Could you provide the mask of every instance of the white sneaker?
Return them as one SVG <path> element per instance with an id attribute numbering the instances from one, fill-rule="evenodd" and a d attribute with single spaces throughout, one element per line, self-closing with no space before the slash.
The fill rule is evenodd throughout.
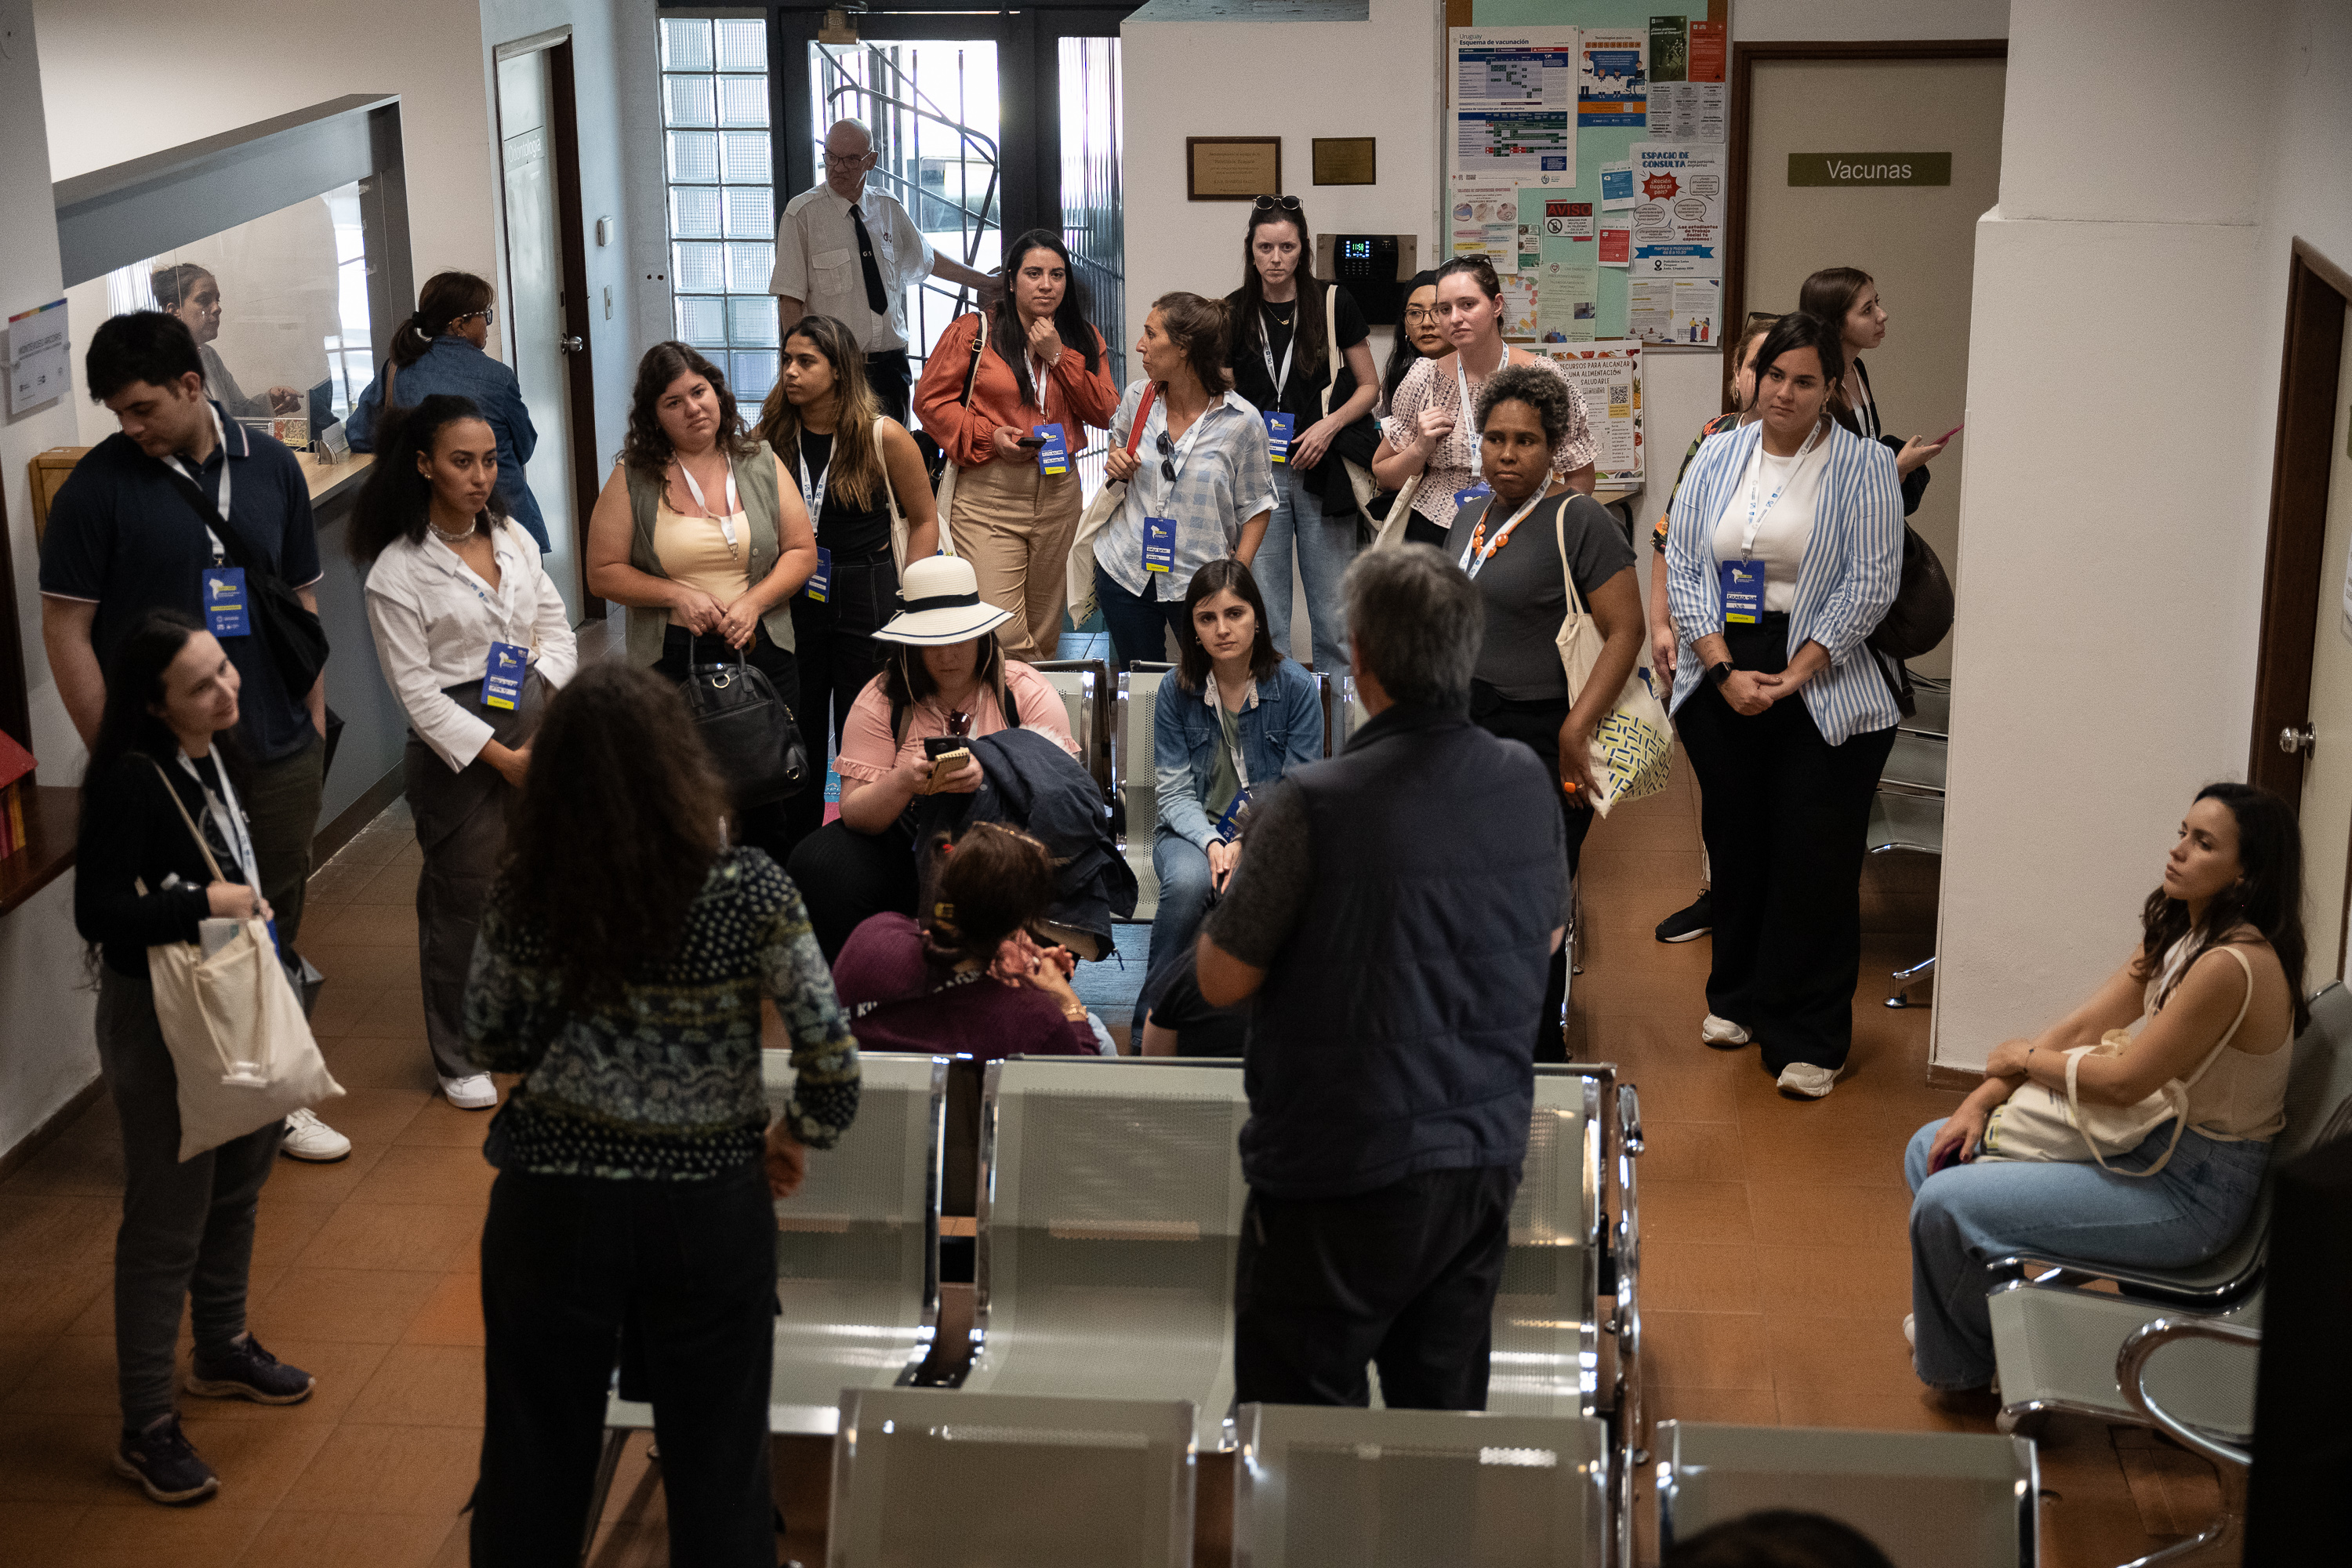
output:
<path id="1" fill-rule="evenodd" d="M 311 1110 L 302 1109 L 291 1112 L 287 1118 L 279 1152 L 289 1157 L 311 1163 L 332 1163 L 347 1158 L 352 1148 L 350 1139 L 324 1124 Z"/>
<path id="2" fill-rule="evenodd" d="M 1703 1044 L 1718 1048 L 1744 1047 L 1751 1042 L 1752 1036 L 1747 1028 L 1723 1017 L 1709 1013 L 1703 1020 L 1700 1036 Z"/>
<path id="3" fill-rule="evenodd" d="M 485 1073 L 460 1077 L 439 1076 L 440 1088 L 451 1104 L 458 1109 L 471 1110 L 495 1108 L 499 1102 L 499 1093 L 492 1078 Z"/>
<path id="4" fill-rule="evenodd" d="M 1902 1325 L 1902 1332 L 1907 1345 L 1916 1351 L 1916 1337 L 1915 1314 L 1906 1313 Z"/>
<path id="5" fill-rule="evenodd" d="M 1818 1100 L 1828 1096 L 1842 1069 L 1828 1068 L 1804 1063 L 1790 1063 L 1779 1076 L 1777 1086 L 1782 1094 L 1793 1097 Z"/>

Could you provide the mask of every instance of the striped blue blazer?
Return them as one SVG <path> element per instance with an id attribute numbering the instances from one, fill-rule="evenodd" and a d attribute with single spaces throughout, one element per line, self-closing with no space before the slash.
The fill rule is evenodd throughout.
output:
<path id="1" fill-rule="evenodd" d="M 1904 545 L 1902 494 L 1892 451 L 1832 424 L 1815 525 L 1802 562 L 1790 616 L 1790 654 L 1810 639 L 1830 654 L 1831 667 L 1801 688 L 1801 695 L 1823 738 L 1832 744 L 1897 723 L 1900 715 L 1885 674 L 1863 642 L 1885 616 L 1899 588 Z M 1725 629 L 1715 528 L 1763 433 L 1760 422 L 1705 439 L 1673 499 L 1665 561 L 1670 607 L 1681 644 L 1672 702 L 1677 710 L 1704 679 L 1693 643 Z"/>

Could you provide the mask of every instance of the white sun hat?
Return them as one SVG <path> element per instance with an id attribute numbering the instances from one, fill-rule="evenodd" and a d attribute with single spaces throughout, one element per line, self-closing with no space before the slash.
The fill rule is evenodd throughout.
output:
<path id="1" fill-rule="evenodd" d="M 945 646 L 971 640 L 1013 618 L 1011 612 L 981 601 L 976 574 L 970 562 L 958 555 L 938 554 L 908 563 L 900 590 L 901 610 L 886 626 L 872 634 L 877 639 L 920 646 Z"/>

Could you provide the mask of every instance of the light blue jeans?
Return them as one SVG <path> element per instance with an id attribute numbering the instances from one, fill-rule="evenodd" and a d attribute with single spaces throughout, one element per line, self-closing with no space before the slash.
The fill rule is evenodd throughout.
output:
<path id="1" fill-rule="evenodd" d="M 1138 995 L 1130 1037 L 1138 1052 L 1141 1047 L 1143 1023 L 1150 1004 L 1156 1000 L 1176 959 L 1194 942 L 1208 909 L 1212 889 L 1210 867 L 1204 851 L 1181 836 L 1158 827 L 1153 847 L 1153 864 L 1159 885 L 1158 901 L 1153 918 L 1145 981 Z"/>
<path id="2" fill-rule="evenodd" d="M 1312 637 L 1311 662 L 1316 670 L 1334 679 L 1350 668 L 1340 582 L 1358 552 L 1358 523 L 1353 512 L 1332 519 L 1323 514 L 1322 501 L 1289 467 L 1274 467 L 1276 504 L 1251 570 L 1267 605 L 1267 627 L 1276 651 L 1287 657 L 1292 651 L 1290 625 L 1293 608 L 1292 561 L 1295 548 Z"/>
<path id="3" fill-rule="evenodd" d="M 1907 1148 L 1904 1173 L 1915 1195 L 1910 1218 L 1916 1370 L 1923 1382 L 1944 1390 L 1977 1389 L 1989 1385 L 1996 1371 L 1985 1267 L 1998 1258 L 2040 1248 L 2065 1257 L 2142 1268 L 2178 1268 L 2210 1258 L 2236 1237 L 2250 1216 L 2268 1156 L 2267 1142 L 2221 1142 L 2187 1131 L 2165 1170 L 2147 1179 L 2115 1174 L 2094 1163 L 1974 1161 L 1927 1175 L 1929 1150 L 1942 1120 L 1920 1128 Z M 2143 1170 L 2160 1157 L 2172 1131 L 2168 1123 L 2130 1152 L 2108 1162 L 2120 1170 Z"/>

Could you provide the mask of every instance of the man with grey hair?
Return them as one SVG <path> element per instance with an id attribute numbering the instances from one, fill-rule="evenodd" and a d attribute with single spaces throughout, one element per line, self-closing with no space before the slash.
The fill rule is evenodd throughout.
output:
<path id="1" fill-rule="evenodd" d="M 866 352 L 866 368 L 884 413 L 903 424 L 908 421 L 909 360 L 905 289 L 934 274 L 992 298 L 1002 282 L 955 259 L 938 255 L 902 205 L 886 192 L 866 190 L 866 179 L 877 163 L 874 139 L 864 122 L 846 118 L 832 125 L 824 140 L 824 184 L 792 198 L 779 224 L 770 291 L 778 297 L 781 341 L 804 315 L 826 315 L 846 322 Z"/>
<path id="2" fill-rule="evenodd" d="M 1550 955 L 1559 945 L 1568 871 L 1557 784 L 1528 747 L 1497 739 L 1467 717 L 1484 610 L 1468 576 L 1433 547 L 1411 545 L 1361 555 L 1342 583 L 1355 676 L 1370 718 L 1338 756 L 1290 773 L 1252 816 L 1246 855 L 1197 945 L 1197 985 L 1208 1004 L 1227 1007 L 1253 996 L 1244 1077 L 1252 1113 L 1239 1138 L 1249 1196 L 1237 1263 L 1235 1372 L 1241 1401 L 1362 1405 L 1368 1399 L 1367 1363 L 1378 1363 L 1385 1403 L 1395 1407 L 1481 1409 L 1486 1403 L 1491 1318 L 1533 1106 L 1532 1044 Z"/>

